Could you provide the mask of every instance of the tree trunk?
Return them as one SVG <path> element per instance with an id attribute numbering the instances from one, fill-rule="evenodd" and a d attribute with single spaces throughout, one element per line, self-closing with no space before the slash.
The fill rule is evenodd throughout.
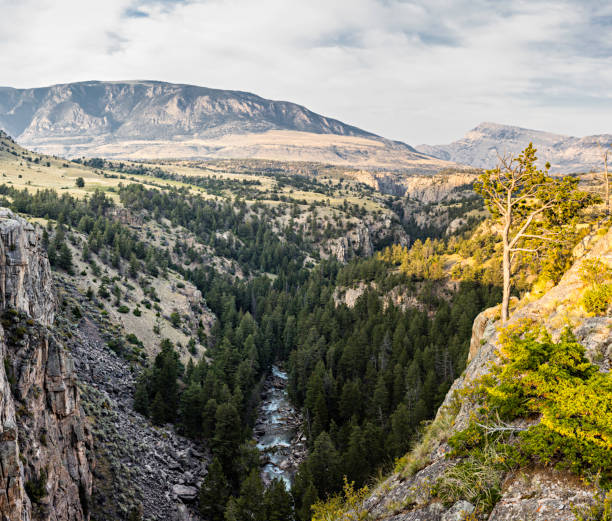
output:
<path id="1" fill-rule="evenodd" d="M 503 277 L 503 294 L 501 314 L 502 323 L 504 323 L 508 320 L 509 314 L 509 305 L 511 281 L 511 261 L 510 257 L 511 253 L 510 248 L 510 242 L 509 238 L 512 221 L 512 217 L 510 201 L 510 195 L 508 195 L 507 211 L 505 217 L 504 229 L 502 233 L 503 253 L 503 261 L 502 265 Z"/>
<path id="2" fill-rule="evenodd" d="M 610 214 L 610 195 L 608 167 L 608 160 L 607 162 L 608 156 L 606 151 L 604 158 L 604 165 L 605 169 L 604 173 L 605 177 L 605 199 L 606 215 L 609 216 Z"/>
<path id="3" fill-rule="evenodd" d="M 505 323 L 508 319 L 509 314 L 510 282 L 510 249 L 506 239 L 504 240 L 503 255 L 503 294 L 501 314 L 502 323 Z"/>

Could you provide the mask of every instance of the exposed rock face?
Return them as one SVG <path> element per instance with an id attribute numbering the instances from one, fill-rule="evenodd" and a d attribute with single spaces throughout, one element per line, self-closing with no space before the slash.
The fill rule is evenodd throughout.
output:
<path id="1" fill-rule="evenodd" d="M 48 260 L 38 243 L 33 227 L 6 209 L 0 209 L 0 250 L 3 320 L 0 329 L 0 355 L 4 361 L 0 374 L 0 512 L 3 520 L 26 521 L 33 519 L 77 521 L 88 519 L 87 502 L 92 489 L 91 460 L 92 439 L 87 422 L 80 408 L 79 395 L 72 360 L 64 348 L 47 328 L 53 321 L 56 303 Z"/>
<path id="2" fill-rule="evenodd" d="M 330 242 L 330 247 L 331 255 L 343 263 L 347 262 L 357 255 L 368 257 L 372 255 L 374 250 L 369 229 L 363 225 L 358 225 L 355 229 L 348 233 L 346 237 L 341 237 Z"/>
<path id="3" fill-rule="evenodd" d="M 268 100 L 250 93 L 152 81 L 99 82 L 90 81 L 33 89 L 0 88 L 0 126 L 25 145 L 42 152 L 69 157 L 89 156 L 127 158 L 253 158 L 288 161 L 310 161 L 347 166 L 360 165 L 368 168 L 435 172 L 452 164 L 418 152 L 407 144 L 386 139 L 342 122 L 315 113 L 302 106 L 289 102 Z"/>
<path id="4" fill-rule="evenodd" d="M 592 170 L 599 171 L 603 169 L 603 162 L 599 144 L 604 147 L 612 141 L 612 134 L 596 135 L 579 138 L 494 123 L 481 123 L 462 138 L 448 145 L 421 145 L 416 148 L 422 152 L 444 160 L 456 162 L 481 168 L 494 168 L 498 161 L 497 154 L 511 154 L 515 156 L 531 142 L 537 147 L 540 166 L 544 166 L 547 161 L 551 163 L 551 171 L 559 173 L 582 172 Z"/>
<path id="5" fill-rule="evenodd" d="M 0 305 L 3 310 L 10 307 L 24 311 L 40 323 L 48 326 L 53 322 L 57 300 L 52 288 L 52 280 L 48 260 L 42 249 L 33 226 L 24 219 L 14 214 L 8 209 L 0 207 Z"/>
<path id="6" fill-rule="evenodd" d="M 405 189 L 404 195 L 409 199 L 418 201 L 422 203 L 435 203 L 445 201 L 459 200 L 467 194 L 472 195 L 472 186 L 477 177 L 475 173 L 461 172 L 457 173 L 449 173 L 432 176 L 413 176 L 407 177 L 402 180 L 402 185 Z"/>
<path id="7" fill-rule="evenodd" d="M 576 262 L 557 285 L 541 296 L 526 296 L 522 301 L 513 303 L 510 323 L 531 319 L 545 325 L 553 339 L 557 339 L 568 323 L 584 348 L 589 359 L 603 371 L 609 371 L 612 359 L 611 316 L 588 317 L 577 303 L 586 285 L 579 276 L 584 259 L 596 258 L 612 267 L 612 229 L 605 234 L 594 234 L 575 249 Z M 577 519 L 571 507 L 582 508 L 592 503 L 595 491 L 573 475 L 546 467 L 534 467 L 508 474 L 502 486 L 501 497 L 489 516 L 487 521 L 510 521 L 526 519 L 541 521 L 550 520 L 570 521 Z M 460 510 L 469 511 L 471 504 L 461 501 L 447 509 L 432 494 L 432 487 L 448 467 L 457 461 L 444 457 L 449 449 L 442 436 L 427 448 L 427 465 L 411 477 L 403 477 L 395 473 L 373 491 L 364 505 L 373 520 L 400 521 L 463 519 L 454 515 Z M 465 388 L 471 381 L 489 372 L 492 363 L 497 360 L 499 317 L 499 309 L 492 308 L 480 314 L 474 322 L 468 366 L 460 378 L 455 381 L 438 413 L 437 421 L 448 422 L 443 429 L 447 436 L 466 427 L 474 406 L 469 400 L 462 400 L 458 412 L 452 413 L 455 392 Z"/>
<path id="8" fill-rule="evenodd" d="M 409 244 L 409 237 L 397 222 L 388 217 L 385 217 L 377 222 L 361 222 L 347 233 L 344 237 L 329 240 L 327 244 L 331 256 L 344 263 L 357 256 L 366 257 L 373 255 L 375 249 L 374 245 L 383 240 L 391 239 L 391 243 L 405 245 Z"/>
<path id="9" fill-rule="evenodd" d="M 421 175 L 415 173 L 409 176 L 391 172 L 378 172 L 360 171 L 353 174 L 355 179 L 384 193 L 399 196 L 403 196 L 425 203 L 437 202 L 461 198 L 463 192 L 472 192 L 472 185 L 477 176 L 475 169 L 457 165 L 455 168 L 443 171 L 437 174 Z"/>
<path id="10" fill-rule="evenodd" d="M 572 521 L 576 518 L 571 508 L 589 504 L 594 491 L 574 476 L 550 469 L 536 468 L 528 472 L 514 473 L 508 477 L 504 486 L 504 494 L 491 513 L 490 520 L 499 521 L 513 521 L 519 519 L 527 519 L 535 521 L 545 521 L 553 519 L 557 521 Z"/>

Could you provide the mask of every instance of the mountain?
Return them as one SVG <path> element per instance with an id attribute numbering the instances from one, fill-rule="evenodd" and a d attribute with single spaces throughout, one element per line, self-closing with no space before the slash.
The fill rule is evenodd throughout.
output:
<path id="1" fill-rule="evenodd" d="M 612 143 L 612 134 L 594 135 L 581 138 L 562 135 L 512 126 L 485 122 L 468 132 L 463 138 L 446 145 L 420 145 L 415 148 L 426 154 L 442 159 L 481 168 L 493 168 L 497 162 L 497 155 L 507 153 L 516 155 L 531 141 L 537 149 L 541 165 L 550 162 L 552 172 L 563 173 L 580 172 L 603 169 L 603 162 L 599 142 L 603 145 Z"/>
<path id="2" fill-rule="evenodd" d="M 152 81 L 103 82 L 89 81 L 29 89 L 0 88 L 0 127 L 16 138 L 19 143 L 41 152 L 69 157 L 94 156 L 129 158 L 251 158 L 300 161 L 312 161 L 377 169 L 429 172 L 453 165 L 425 155 L 404 143 L 389 140 L 333 119 L 322 116 L 294 103 L 268 100 L 250 93 Z"/>

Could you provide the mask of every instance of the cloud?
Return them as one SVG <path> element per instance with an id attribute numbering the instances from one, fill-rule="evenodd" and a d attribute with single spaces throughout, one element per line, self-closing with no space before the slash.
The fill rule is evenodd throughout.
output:
<path id="1" fill-rule="evenodd" d="M 417 0 L 258 0 L 112 0 L 85 2 L 78 0 L 0 0 L 0 85 L 27 87 L 92 79 L 155 79 L 253 92 L 265 97 L 295 101 L 313 110 L 389 137 L 417 144 L 422 142 L 439 143 L 455 139 L 484 119 L 578 135 L 611 131 L 612 101 L 612 43 L 608 36 L 612 18 L 612 7 L 602 2 L 563 1 Z"/>
<path id="2" fill-rule="evenodd" d="M 124 10 L 123 14 L 125 17 L 132 18 L 145 18 L 149 17 L 149 14 L 137 8 L 131 7 L 129 7 Z"/>

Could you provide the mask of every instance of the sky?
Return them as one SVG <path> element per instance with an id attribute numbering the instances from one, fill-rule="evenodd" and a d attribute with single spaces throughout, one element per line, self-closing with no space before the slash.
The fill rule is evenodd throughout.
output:
<path id="1" fill-rule="evenodd" d="M 455 140 L 484 120 L 579 136 L 612 132 L 612 2 L 595 0 L 542 1 L 464 0 L 102 0 L 0 0 L 0 85 L 25 88 L 77 81 L 147 79 L 253 92 L 265 98 L 292 101 L 324 115 L 412 145 L 445 143 Z"/>

